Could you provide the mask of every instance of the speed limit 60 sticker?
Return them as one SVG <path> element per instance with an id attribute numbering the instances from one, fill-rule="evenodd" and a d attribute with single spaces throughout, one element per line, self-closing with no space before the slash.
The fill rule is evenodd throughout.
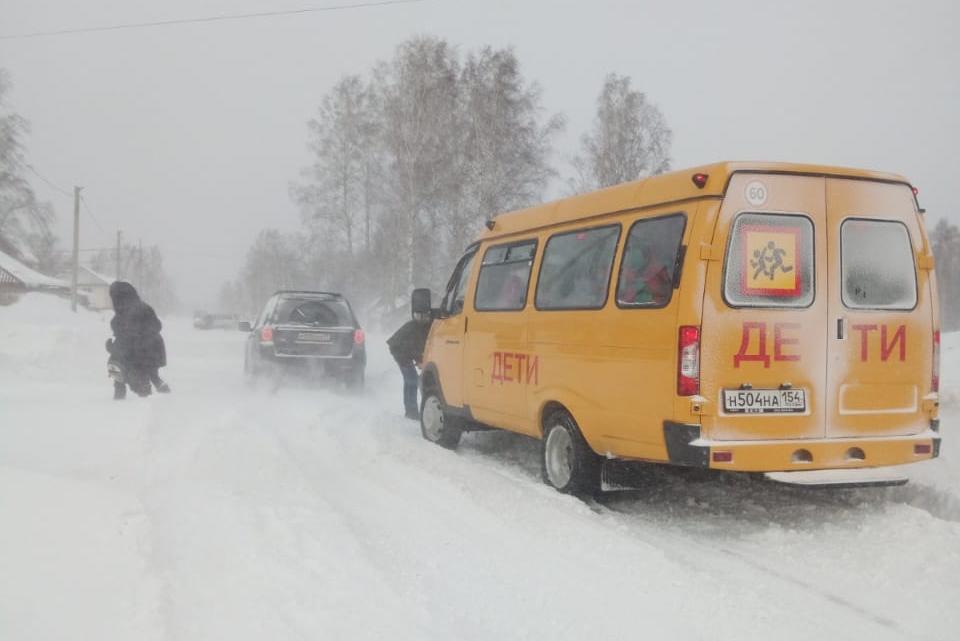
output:
<path id="1" fill-rule="evenodd" d="M 747 183 L 745 190 L 745 198 L 752 206 L 763 206 L 767 201 L 769 193 L 767 187 L 763 182 L 756 180 Z"/>

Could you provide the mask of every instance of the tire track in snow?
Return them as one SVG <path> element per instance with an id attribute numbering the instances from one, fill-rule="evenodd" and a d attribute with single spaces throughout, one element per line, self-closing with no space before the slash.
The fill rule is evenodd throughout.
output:
<path id="1" fill-rule="evenodd" d="M 691 548 L 697 548 L 700 553 L 698 561 L 714 568 L 718 574 L 736 578 L 737 573 L 725 563 L 716 560 L 715 552 L 720 552 L 733 561 L 743 564 L 782 583 L 804 591 L 821 598 L 824 602 L 843 609 L 904 638 L 926 639 L 931 637 L 918 636 L 903 629 L 897 622 L 869 610 L 840 595 L 823 589 L 810 582 L 774 568 L 732 548 L 715 543 L 708 546 L 695 538 L 690 537 L 680 543 L 686 553 Z M 622 511 L 608 505 L 590 501 L 590 505 L 595 506 L 598 514 L 613 514 L 627 519 L 632 531 L 641 539 L 662 549 L 669 554 L 674 555 L 678 543 L 675 538 L 669 538 L 646 527 L 638 527 L 636 515 Z"/>
<path id="2" fill-rule="evenodd" d="M 739 568 L 745 565 L 758 574 L 773 578 L 784 586 L 807 593 L 829 605 L 853 615 L 899 638 L 936 639 L 906 629 L 896 621 L 837 593 L 826 589 L 786 571 L 781 571 L 745 553 L 712 540 L 706 545 L 701 537 L 686 534 L 671 526 L 669 535 L 663 532 L 663 527 L 654 527 L 640 515 L 617 507 L 631 491 L 607 494 L 607 501 L 584 501 L 588 507 L 617 527 L 626 525 L 634 536 L 682 563 L 689 563 L 690 548 L 697 549 L 696 563 L 711 570 L 712 574 L 743 583 Z M 515 481 L 539 483 L 539 479 L 532 478 L 528 473 L 530 466 L 526 464 L 522 473 L 515 468 L 523 462 L 503 458 L 503 450 L 511 447 L 479 447 L 473 446 L 471 455 L 493 463 L 493 469 Z M 683 499 L 682 487 L 669 487 L 677 500 Z M 521 450 L 531 450 L 523 437 L 510 435 L 520 443 Z M 823 495 L 827 502 L 846 502 L 846 498 Z M 729 561 L 722 561 L 716 557 L 716 552 L 722 553 Z M 494 432 L 480 435 L 491 437 Z M 721 487 L 715 489 L 719 492 L 724 491 Z"/>

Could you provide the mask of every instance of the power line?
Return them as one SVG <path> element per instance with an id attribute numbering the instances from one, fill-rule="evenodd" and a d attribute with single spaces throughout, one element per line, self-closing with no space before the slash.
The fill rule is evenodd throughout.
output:
<path id="1" fill-rule="evenodd" d="M 27 169 L 51 188 L 57 192 L 72 198 L 73 194 L 63 189 L 48 179 L 40 173 L 32 165 L 24 163 Z M 92 210 L 82 194 L 81 193 L 80 199 L 87 213 L 95 225 L 102 233 L 106 234 L 106 232 L 93 213 Z"/>
<path id="2" fill-rule="evenodd" d="M 54 190 L 68 197 L 73 197 L 72 193 L 61 188 L 41 174 L 30 164 L 25 163 L 25 166 L 28 170 Z"/>
<path id="3" fill-rule="evenodd" d="M 89 205 L 85 199 L 85 198 L 81 193 L 80 200 L 84 206 L 85 210 L 95 225 L 103 234 L 107 233 L 94 215 Z"/>
<path id="4" fill-rule="evenodd" d="M 297 9 L 269 11 L 240 14 L 226 14 L 193 18 L 173 19 L 149 22 L 121 24 L 104 26 L 86 27 L 18 34 L 0 35 L 0 40 L 25 39 L 39 37 L 121 30 L 167 26 L 196 23 L 207 23 L 220 21 L 250 19 L 322 12 L 328 12 L 424 2 L 428 0 L 382 0 L 354 4 L 334 5 L 322 7 L 308 7 Z"/>

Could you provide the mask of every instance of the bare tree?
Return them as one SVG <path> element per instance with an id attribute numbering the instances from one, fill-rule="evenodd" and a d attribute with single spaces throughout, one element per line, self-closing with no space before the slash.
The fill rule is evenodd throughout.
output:
<path id="1" fill-rule="evenodd" d="M 363 248 L 369 249 L 371 240 L 372 212 L 372 190 L 376 120 L 374 116 L 370 91 L 359 76 L 348 76 L 339 81 L 323 100 L 317 117 L 308 123 L 311 137 L 309 146 L 314 155 L 314 164 L 302 172 L 305 182 L 293 188 L 294 198 L 302 208 L 305 226 L 315 234 L 325 232 L 327 236 L 335 236 L 350 257 L 354 254 L 358 229 L 362 224 Z"/>
<path id="2" fill-rule="evenodd" d="M 669 170 L 672 133 L 659 109 L 648 101 L 645 94 L 631 88 L 630 77 L 608 74 L 597 101 L 597 110 L 592 131 L 581 137 L 581 153 L 572 160 L 577 176 L 569 182 L 576 193 L 614 185 Z"/>
<path id="3" fill-rule="evenodd" d="M 251 309 L 259 309 L 271 294 L 278 289 L 289 289 L 302 287 L 305 280 L 303 250 L 298 235 L 284 234 L 277 230 L 268 229 L 260 232 L 252 247 L 248 250 L 242 276 L 249 304 Z"/>
<path id="4" fill-rule="evenodd" d="M 302 234 L 295 244 L 264 232 L 251 252 L 241 284 L 252 297 L 263 297 L 262 273 L 271 273 L 267 247 L 291 253 L 295 267 L 310 287 L 329 287 L 348 293 L 361 303 L 377 301 L 389 309 L 407 298 L 411 286 L 442 286 L 454 261 L 485 220 L 499 212 L 535 203 L 555 173 L 549 163 L 555 134 L 564 126 L 561 116 L 544 116 L 538 85 L 523 79 L 514 51 L 485 48 L 463 57 L 446 40 L 418 36 L 399 45 L 391 58 L 374 66 L 367 81 L 358 76 L 345 77 L 330 90 L 308 128 L 312 162 L 290 193 L 302 210 Z"/>
<path id="5" fill-rule="evenodd" d="M 33 190 L 24 174 L 28 169 L 22 140 L 29 130 L 28 121 L 8 109 L 6 98 L 10 85 L 5 71 L 0 68 L 0 250 L 35 265 L 41 262 L 41 255 L 46 256 L 50 246 L 55 240 L 50 229 L 50 224 L 53 218 L 53 211 L 49 204 L 38 202 Z M 48 268 L 54 265 L 43 265 Z"/>
<path id="6" fill-rule="evenodd" d="M 475 234 L 485 220 L 498 213 L 530 205 L 539 201 L 548 181 L 556 173 L 549 163 L 554 137 L 564 128 L 564 119 L 556 114 L 542 121 L 541 92 L 537 83 L 527 83 L 521 75 L 519 62 L 512 49 L 495 50 L 485 46 L 479 52 L 468 55 L 461 75 L 463 135 L 462 150 L 457 154 L 462 163 L 463 206 L 452 210 L 449 220 L 452 250 L 458 253 Z"/>
<path id="7" fill-rule="evenodd" d="M 457 119 L 459 62 L 455 50 L 445 41 L 431 37 L 419 37 L 400 44 L 391 62 L 379 64 L 373 77 L 380 97 L 384 152 L 389 169 L 387 205 L 398 218 L 394 227 L 402 251 L 394 251 L 383 258 L 401 258 L 403 279 L 394 281 L 394 293 L 406 292 L 418 280 L 436 280 L 438 246 L 434 235 L 440 227 L 442 216 L 456 199 L 450 196 L 459 189 L 455 159 L 452 152 L 458 137 Z"/>
<path id="8" fill-rule="evenodd" d="M 160 313 L 174 311 L 179 305 L 173 281 L 165 269 L 162 250 L 156 245 L 144 247 L 138 244 L 125 243 L 120 249 L 120 261 L 123 279 L 133 284 L 142 298 L 148 302 Z M 92 269 L 103 274 L 113 274 L 117 264 L 116 249 L 103 249 L 95 254 L 89 263 Z"/>

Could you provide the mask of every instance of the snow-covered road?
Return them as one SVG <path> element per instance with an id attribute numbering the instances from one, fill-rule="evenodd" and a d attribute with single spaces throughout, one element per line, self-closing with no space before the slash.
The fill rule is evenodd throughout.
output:
<path id="1" fill-rule="evenodd" d="M 946 441 L 942 459 L 911 468 L 911 484 L 887 490 L 797 491 L 730 476 L 695 478 L 652 473 L 645 489 L 612 495 L 602 504 L 588 504 L 557 493 L 540 483 L 536 441 L 503 433 L 470 434 L 455 453 L 423 442 L 416 424 L 401 417 L 400 380 L 379 338 L 369 338 L 368 390 L 356 396 L 331 388 L 249 389 L 241 378 L 242 335 L 238 332 L 193 330 L 185 321 L 169 321 L 165 330 L 171 364 L 164 372 L 175 393 L 114 403 L 104 367 L 107 319 L 87 313 L 72 318 L 61 300 L 30 299 L 0 311 L 0 640 L 384 639 L 398 640 L 617 639 L 960 639 L 960 459 L 950 435 L 960 420 L 960 408 L 947 407 L 943 419 Z M 960 378 L 960 352 L 945 338 L 944 378 Z"/>

